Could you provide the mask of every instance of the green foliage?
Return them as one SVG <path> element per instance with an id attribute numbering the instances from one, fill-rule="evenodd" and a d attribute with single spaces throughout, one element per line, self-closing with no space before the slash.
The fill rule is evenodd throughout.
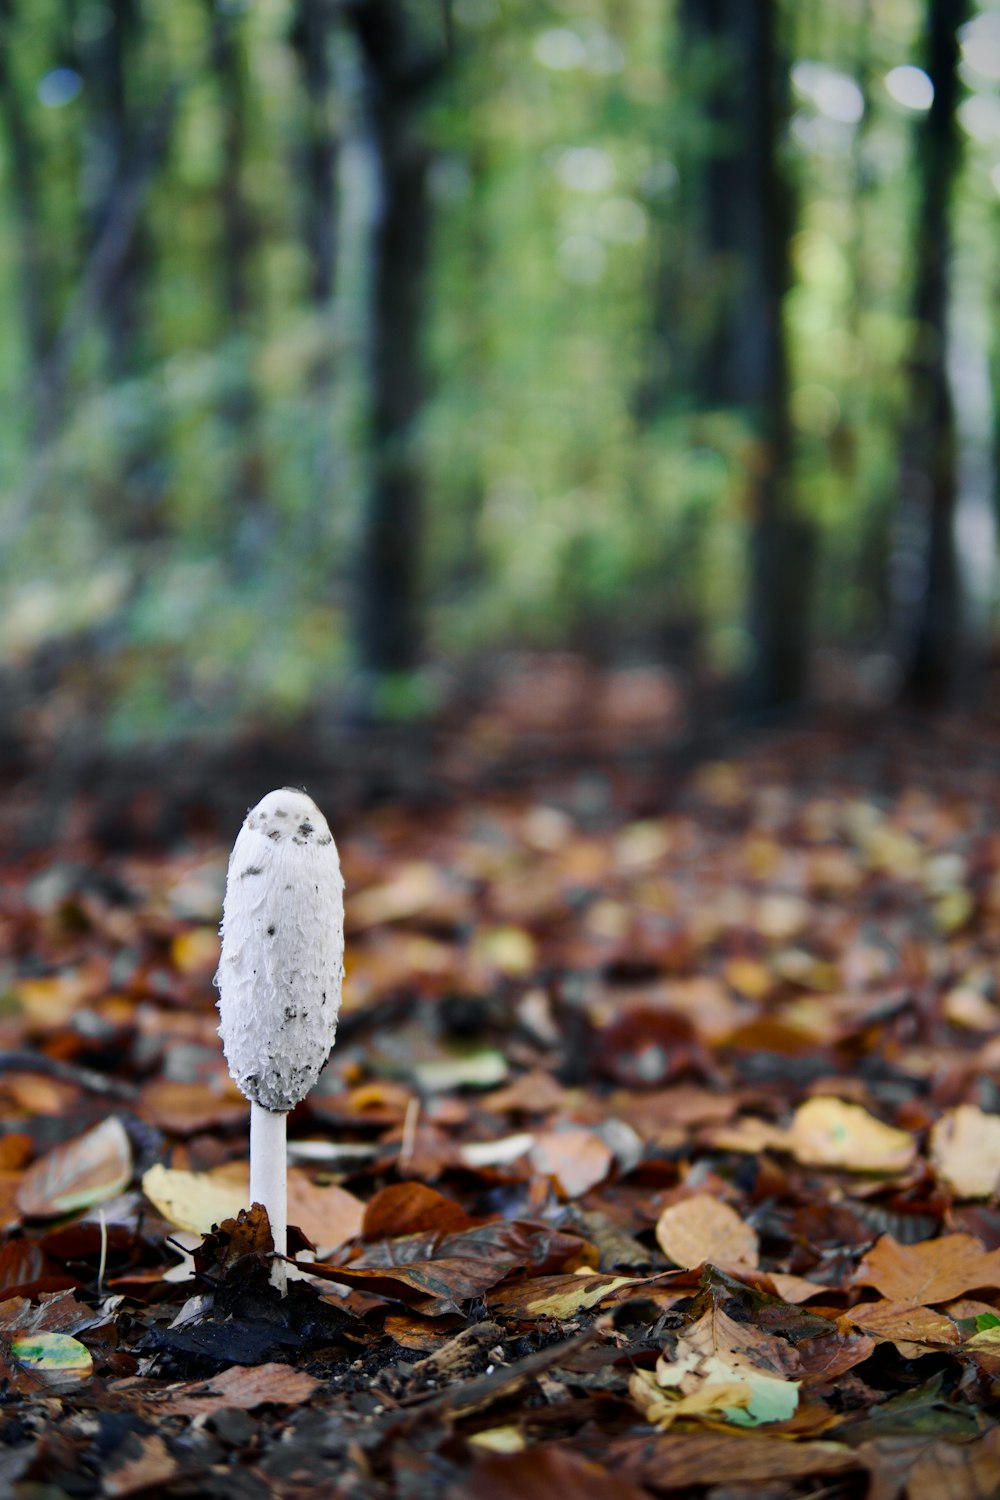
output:
<path id="1" fill-rule="evenodd" d="M 3 140 L 0 216 L 0 573 L 7 659 L 22 661 L 45 639 L 103 633 L 94 671 L 110 705 L 106 728 L 116 738 L 225 725 L 261 713 L 292 714 L 343 686 L 354 664 L 350 629 L 357 546 L 371 461 L 365 417 L 367 234 L 375 197 L 362 121 L 359 58 L 349 35 L 334 28 L 328 46 L 336 88 L 327 113 L 339 147 L 336 295 L 328 306 L 312 300 L 303 140 L 309 116 L 295 43 L 295 0 L 209 8 L 200 0 L 141 8 L 128 45 L 126 95 L 138 136 L 171 85 L 179 90 L 168 145 L 149 171 L 135 238 L 135 313 L 126 371 L 116 359 L 110 303 L 79 306 L 95 238 L 93 185 L 102 166 L 97 61 L 112 19 L 108 6 L 16 5 L 8 39 L 14 92 L 34 160 L 48 336 L 70 332 L 60 391 L 40 423 L 21 268 L 25 226 L 9 136 Z M 564 0 L 539 8 L 517 0 L 458 0 L 447 65 L 427 117 L 435 233 L 426 312 L 430 391 L 414 440 L 426 478 L 424 585 L 431 648 L 454 659 L 497 643 L 585 643 L 630 651 L 684 629 L 697 635 L 702 664 L 725 674 L 744 661 L 748 479 L 756 453 L 746 412 L 698 408 L 685 377 L 684 350 L 703 337 L 703 308 L 682 294 L 707 126 L 697 100 L 713 58 L 685 70 L 674 11 L 655 0 Z M 796 503 L 821 532 L 816 620 L 821 636 L 844 641 L 874 638 L 884 624 L 884 585 L 905 387 L 913 200 L 911 115 L 886 93 L 887 70 L 913 60 L 923 14 L 917 0 L 837 8 L 785 6 L 792 109 L 784 159 L 797 202 L 787 306 Z M 993 279 L 995 145 L 979 132 L 957 209 L 964 255 L 975 263 L 985 299 Z M 224 199 L 234 190 L 244 198 L 246 310 L 227 306 Z M 235 121 L 212 59 L 213 24 L 225 14 L 238 41 L 245 112 Z M 43 85 L 57 67 L 78 71 L 83 87 L 55 105 Z M 425 701 L 421 684 L 384 684 L 392 714 Z M 232 130 L 243 131 L 240 180 L 231 181 Z M 421 26 L 439 27 L 438 8 L 416 6 Z"/>

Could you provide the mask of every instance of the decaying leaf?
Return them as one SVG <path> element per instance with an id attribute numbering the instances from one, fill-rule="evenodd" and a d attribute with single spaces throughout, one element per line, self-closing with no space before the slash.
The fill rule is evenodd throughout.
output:
<path id="1" fill-rule="evenodd" d="M 737 1324 L 721 1307 L 714 1305 L 678 1339 L 671 1355 L 660 1355 L 653 1380 L 663 1402 L 649 1419 L 657 1425 L 671 1425 L 676 1416 L 715 1411 L 737 1426 L 756 1426 L 789 1418 L 797 1409 L 799 1382 L 786 1377 L 798 1365 L 793 1348 L 761 1332 L 751 1324 Z M 674 1393 L 674 1398 L 700 1398 L 680 1413 L 665 1393 Z"/>

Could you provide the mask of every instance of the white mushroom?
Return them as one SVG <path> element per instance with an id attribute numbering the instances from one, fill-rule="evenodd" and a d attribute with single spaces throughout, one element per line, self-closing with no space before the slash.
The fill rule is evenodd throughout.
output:
<path id="1" fill-rule="evenodd" d="M 343 975 L 343 884 L 337 850 L 325 819 L 308 794 L 288 787 L 269 793 L 247 814 L 230 856 L 223 912 L 221 957 L 215 981 L 219 990 L 220 1032 L 231 1075 L 251 1104 L 250 1157 L 250 1198 L 267 1208 L 276 1254 L 271 1280 L 284 1293 L 286 1286 L 284 1262 L 276 1258 L 287 1254 L 286 1115 L 313 1087 L 334 1043 Z"/>

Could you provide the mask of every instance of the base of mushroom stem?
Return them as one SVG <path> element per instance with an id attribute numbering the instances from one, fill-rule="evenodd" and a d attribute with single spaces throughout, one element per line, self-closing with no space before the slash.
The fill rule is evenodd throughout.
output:
<path id="1" fill-rule="evenodd" d="M 287 1290 L 287 1276 L 285 1262 L 277 1257 L 287 1255 L 287 1204 L 286 1113 L 271 1111 L 255 1103 L 251 1103 L 250 1138 L 250 1199 L 263 1205 L 268 1213 L 275 1254 L 270 1277 L 271 1282 L 284 1296 Z"/>

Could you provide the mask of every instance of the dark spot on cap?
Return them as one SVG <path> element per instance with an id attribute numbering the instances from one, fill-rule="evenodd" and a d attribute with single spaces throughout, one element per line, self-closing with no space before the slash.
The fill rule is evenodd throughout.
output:
<path id="1" fill-rule="evenodd" d="M 320 837 L 317 841 L 318 845 L 323 846 L 329 845 L 333 842 L 332 835 L 328 834 Z"/>
<path id="2" fill-rule="evenodd" d="M 273 924 L 268 926 L 267 931 L 267 936 L 274 936 L 276 929 Z"/>
<path id="3" fill-rule="evenodd" d="M 304 820 L 299 826 L 299 834 L 304 838 L 309 838 L 313 832 L 313 826 L 308 820 Z"/>
<path id="4" fill-rule="evenodd" d="M 267 837 L 274 841 L 280 841 L 282 835 L 280 829 L 274 828 L 267 832 Z"/>
<path id="5" fill-rule="evenodd" d="M 240 872 L 239 879 L 250 877 L 258 876 L 262 874 L 262 867 L 256 866 L 249 866 Z"/>

